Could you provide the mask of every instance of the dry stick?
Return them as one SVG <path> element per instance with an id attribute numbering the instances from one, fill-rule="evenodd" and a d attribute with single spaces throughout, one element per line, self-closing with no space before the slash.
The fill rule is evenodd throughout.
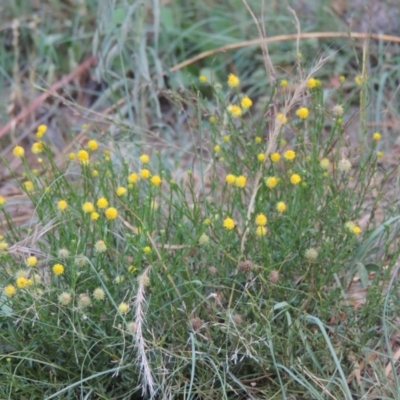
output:
<path id="1" fill-rule="evenodd" d="M 303 72 L 301 66 L 301 60 L 300 62 L 301 57 L 300 48 L 300 43 L 301 27 L 296 13 L 292 8 L 288 6 L 289 11 L 293 14 L 293 18 L 294 18 L 297 31 L 296 40 L 296 62 L 301 80 L 303 80 Z"/>
<path id="2" fill-rule="evenodd" d="M 254 45 L 259 45 L 263 43 L 270 43 L 282 41 L 296 40 L 299 36 L 300 39 L 317 38 L 317 39 L 324 38 L 338 38 L 347 37 L 355 39 L 364 39 L 369 38 L 391 42 L 400 43 L 400 37 L 381 34 L 374 34 L 355 32 L 313 32 L 309 33 L 280 35 L 268 38 L 252 40 L 229 44 L 215 49 L 203 52 L 189 59 L 177 64 L 168 70 L 174 72 L 207 57 L 211 56 L 217 53 Z"/>
<path id="3" fill-rule="evenodd" d="M 92 56 L 87 59 L 81 64 L 73 71 L 69 74 L 65 76 L 40 95 L 26 108 L 20 112 L 17 116 L 13 118 L 5 125 L 0 129 L 0 138 L 4 136 L 9 130 L 16 127 L 16 125 L 24 119 L 40 106 L 45 100 L 72 80 L 83 73 L 86 70 L 98 59 L 94 56 Z"/>

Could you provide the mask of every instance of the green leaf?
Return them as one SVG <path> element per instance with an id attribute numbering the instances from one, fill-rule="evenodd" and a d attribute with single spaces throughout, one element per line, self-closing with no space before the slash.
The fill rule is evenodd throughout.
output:
<path id="1" fill-rule="evenodd" d="M 373 272 L 377 272 L 381 270 L 380 266 L 374 263 L 370 263 L 365 265 L 365 269 L 370 273 Z"/>
<path id="2" fill-rule="evenodd" d="M 365 264 L 359 263 L 357 263 L 357 273 L 360 278 L 363 288 L 369 287 L 368 286 L 369 280 L 369 276 L 368 271 L 364 265 Z"/>
<path id="3" fill-rule="evenodd" d="M 114 25 L 118 25 L 123 23 L 126 13 L 122 7 L 119 7 L 114 10 L 112 18 L 112 22 Z"/>

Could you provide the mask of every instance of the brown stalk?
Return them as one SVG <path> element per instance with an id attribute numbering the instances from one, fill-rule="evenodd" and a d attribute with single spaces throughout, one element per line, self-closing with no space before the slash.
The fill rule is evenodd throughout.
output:
<path id="1" fill-rule="evenodd" d="M 284 41 L 295 40 L 299 38 L 301 40 L 311 38 L 315 38 L 319 39 L 326 38 L 339 38 L 346 37 L 354 39 L 367 39 L 367 38 L 391 42 L 400 43 L 400 37 L 396 36 L 380 34 L 375 34 L 355 32 L 312 32 L 308 33 L 279 35 L 272 37 L 260 39 L 260 38 L 252 40 L 229 44 L 221 47 L 203 52 L 172 67 L 169 71 L 174 72 L 183 68 L 200 60 L 218 53 L 240 48 L 248 46 L 259 45 L 263 43 L 270 43 Z"/>

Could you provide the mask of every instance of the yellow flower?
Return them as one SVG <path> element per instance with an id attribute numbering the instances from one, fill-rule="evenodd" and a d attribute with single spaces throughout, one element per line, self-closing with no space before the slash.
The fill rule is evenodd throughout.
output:
<path id="1" fill-rule="evenodd" d="M 287 145 L 286 139 L 285 141 L 283 138 L 280 142 L 280 145 L 284 147 L 285 146 Z"/>
<path id="2" fill-rule="evenodd" d="M 92 170 L 92 175 L 93 177 L 97 177 L 99 173 L 97 170 Z"/>
<path id="3" fill-rule="evenodd" d="M 375 141 L 379 141 L 381 138 L 381 134 L 379 132 L 375 132 L 373 135 L 373 140 Z"/>
<path id="4" fill-rule="evenodd" d="M 230 141 L 230 137 L 227 135 L 226 134 L 223 138 L 224 143 L 225 142 L 229 142 Z"/>
<path id="5" fill-rule="evenodd" d="M 261 213 L 256 216 L 255 223 L 258 226 L 265 226 L 267 223 L 267 217 L 262 213 Z"/>
<path id="6" fill-rule="evenodd" d="M 339 77 L 339 80 L 342 84 L 345 80 L 345 75 L 344 77 L 343 75 Z"/>
<path id="7" fill-rule="evenodd" d="M 33 154 L 39 154 L 44 150 L 44 146 L 43 142 L 36 142 L 32 144 L 31 150 Z"/>
<path id="8" fill-rule="evenodd" d="M 34 256 L 29 256 L 26 260 L 26 264 L 30 267 L 32 267 L 36 266 L 38 261 L 36 257 Z"/>
<path id="9" fill-rule="evenodd" d="M 270 157 L 272 162 L 274 162 L 274 163 L 279 161 L 281 157 L 279 153 L 275 152 L 271 154 Z"/>
<path id="10" fill-rule="evenodd" d="M 276 118 L 277 118 L 278 123 L 282 125 L 287 123 L 288 120 L 286 116 L 282 113 L 278 113 Z"/>
<path id="11" fill-rule="evenodd" d="M 15 286 L 14 286 L 10 284 L 6 286 L 3 291 L 4 291 L 4 293 L 7 297 L 11 297 L 15 295 L 16 294 L 16 290 Z"/>
<path id="12" fill-rule="evenodd" d="M 359 75 L 355 77 L 354 82 L 355 80 L 356 85 L 361 86 L 364 80 L 362 76 L 360 75 Z"/>
<path id="13" fill-rule="evenodd" d="M 129 305 L 127 303 L 123 302 L 121 302 L 118 307 L 118 311 L 122 314 L 126 314 L 129 310 Z"/>
<path id="14" fill-rule="evenodd" d="M 118 217 L 118 212 L 116 208 L 112 207 L 110 207 L 105 211 L 105 215 L 108 220 L 113 220 Z"/>
<path id="15" fill-rule="evenodd" d="M 87 144 L 87 148 L 91 151 L 95 151 L 97 150 L 99 146 L 98 147 L 98 142 L 96 140 L 92 139 L 93 140 L 89 140 Z"/>
<path id="16" fill-rule="evenodd" d="M 52 268 L 54 274 L 58 276 L 58 275 L 62 275 L 64 272 L 64 266 L 62 264 L 56 263 L 58 264 L 55 264 Z"/>
<path id="17" fill-rule="evenodd" d="M 1 240 L 3 241 L 0 241 L 0 253 L 8 249 L 8 245 L 5 241 Z"/>
<path id="18" fill-rule="evenodd" d="M 134 184 L 138 182 L 139 178 L 137 173 L 131 173 L 128 177 L 128 182 L 132 184 Z"/>
<path id="19" fill-rule="evenodd" d="M 288 81 L 286 79 L 282 79 L 280 82 L 280 86 L 282 87 L 286 87 L 288 85 Z"/>
<path id="20" fill-rule="evenodd" d="M 273 176 L 265 178 L 265 182 L 266 186 L 271 189 L 276 187 L 278 183 L 279 182 L 277 178 Z"/>
<path id="21" fill-rule="evenodd" d="M 0 196 L 0 206 L 2 206 L 6 203 L 6 199 L 2 196 Z"/>
<path id="22" fill-rule="evenodd" d="M 242 114 L 242 110 L 239 106 L 230 104 L 227 108 L 228 112 L 234 117 L 240 117 Z"/>
<path id="23" fill-rule="evenodd" d="M 320 166 L 322 169 L 327 170 L 330 166 L 330 162 L 328 158 L 324 158 L 320 160 Z"/>
<path id="24" fill-rule="evenodd" d="M 75 159 L 76 158 L 76 154 L 72 152 L 68 154 L 68 156 L 71 161 Z"/>
<path id="25" fill-rule="evenodd" d="M 223 227 L 228 230 L 231 230 L 235 228 L 235 222 L 232 218 L 228 217 L 224 219 L 223 223 Z"/>
<path id="26" fill-rule="evenodd" d="M 85 202 L 82 206 L 82 210 L 86 213 L 92 213 L 94 211 L 94 207 L 92 203 L 90 202 Z"/>
<path id="27" fill-rule="evenodd" d="M 262 142 L 262 138 L 258 136 L 256 137 L 255 138 L 255 143 L 259 144 L 260 143 Z"/>
<path id="28" fill-rule="evenodd" d="M 142 154 L 139 158 L 140 162 L 144 164 L 146 164 L 150 162 L 150 157 L 146 154 Z"/>
<path id="29" fill-rule="evenodd" d="M 210 218 L 206 218 L 204 221 L 204 224 L 208 226 L 211 224 L 211 219 Z"/>
<path id="30" fill-rule="evenodd" d="M 267 233 L 267 228 L 264 226 L 258 226 L 256 229 L 256 234 L 261 237 L 266 235 Z"/>
<path id="31" fill-rule="evenodd" d="M 236 181 L 236 176 L 232 174 L 228 174 L 225 179 L 226 183 L 229 185 L 233 185 Z"/>
<path id="32" fill-rule="evenodd" d="M 116 191 L 117 196 L 120 196 L 118 197 L 125 195 L 127 191 L 128 190 L 124 187 L 121 186 L 117 188 Z"/>
<path id="33" fill-rule="evenodd" d="M 67 209 L 68 205 L 66 201 L 64 200 L 59 200 L 57 204 L 57 206 L 58 210 L 63 211 Z"/>
<path id="34" fill-rule="evenodd" d="M 23 147 L 19 146 L 15 146 L 13 150 L 13 153 L 15 157 L 21 158 L 23 157 L 25 152 Z"/>
<path id="35" fill-rule="evenodd" d="M 296 157 L 296 153 L 292 150 L 287 150 L 284 154 L 284 158 L 291 161 Z"/>
<path id="36" fill-rule="evenodd" d="M 42 124 L 37 127 L 37 131 L 36 135 L 39 139 L 40 138 L 46 133 L 48 128 L 45 124 Z"/>
<path id="37" fill-rule="evenodd" d="M 24 186 L 26 191 L 29 192 L 33 191 L 34 190 L 34 186 L 32 182 L 31 181 L 27 181 L 23 184 Z"/>
<path id="38" fill-rule="evenodd" d="M 300 183 L 302 179 L 301 179 L 300 175 L 296 174 L 292 174 L 290 178 L 290 182 L 294 185 L 296 185 Z"/>
<path id="39" fill-rule="evenodd" d="M 265 159 L 265 155 L 262 153 L 258 154 L 257 157 L 258 161 L 263 162 Z"/>
<path id="40" fill-rule="evenodd" d="M 228 77 L 228 86 L 232 87 L 230 88 L 234 88 L 240 85 L 240 79 L 235 75 L 231 73 Z"/>
<path id="41" fill-rule="evenodd" d="M 219 145 L 215 145 L 214 147 L 214 151 L 217 153 L 220 151 L 221 147 Z"/>
<path id="42" fill-rule="evenodd" d="M 108 200 L 104 197 L 102 197 L 97 200 L 96 204 L 98 208 L 103 209 L 107 207 L 108 205 Z"/>
<path id="43" fill-rule="evenodd" d="M 89 163 L 89 153 L 85 150 L 81 150 L 77 152 L 77 157 L 80 162 L 85 165 Z"/>
<path id="44" fill-rule="evenodd" d="M 148 179 L 151 175 L 150 171 L 147 169 L 141 169 L 140 172 L 140 177 L 143 179 Z"/>
<path id="45" fill-rule="evenodd" d="M 303 107 L 299 108 L 296 112 L 296 114 L 299 118 L 303 119 L 305 119 L 307 118 L 309 114 L 309 110 L 305 107 Z"/>
<path id="46" fill-rule="evenodd" d="M 209 122 L 212 124 L 214 124 L 216 120 L 215 116 L 210 116 L 209 118 Z"/>
<path id="47" fill-rule="evenodd" d="M 199 76 L 199 80 L 201 83 L 205 83 L 207 80 L 206 76 L 202 75 Z"/>
<path id="48" fill-rule="evenodd" d="M 22 289 L 29 285 L 29 281 L 28 280 L 25 276 L 21 276 L 16 279 L 16 284 L 18 288 Z"/>
<path id="49" fill-rule="evenodd" d="M 150 246 L 146 246 L 143 248 L 143 252 L 146 254 L 152 253 L 151 252 L 151 248 Z"/>
<path id="50" fill-rule="evenodd" d="M 382 158 L 384 154 L 382 151 L 378 151 L 377 153 L 377 157 L 380 158 Z"/>
<path id="51" fill-rule="evenodd" d="M 251 99 L 247 96 L 243 97 L 241 101 L 241 105 L 243 109 L 249 109 L 252 105 L 253 104 Z"/>
<path id="52" fill-rule="evenodd" d="M 235 185 L 240 188 L 244 188 L 246 184 L 247 180 L 247 178 L 245 176 L 241 175 L 235 178 Z"/>
<path id="53" fill-rule="evenodd" d="M 282 202 L 278 202 L 276 206 L 276 210 L 280 213 L 282 213 L 286 211 L 287 207 L 285 203 L 281 201 Z"/>
<path id="54" fill-rule="evenodd" d="M 315 79 L 313 78 L 309 78 L 311 79 L 307 80 L 307 87 L 310 89 L 312 89 L 316 87 L 317 85 L 318 87 L 318 81 Z"/>
<path id="55" fill-rule="evenodd" d="M 354 231 L 352 232 L 356 235 L 359 235 L 362 231 L 360 227 L 356 226 L 355 226 L 352 231 Z"/>
<path id="56" fill-rule="evenodd" d="M 161 177 L 157 175 L 154 175 L 150 180 L 150 181 L 153 185 L 157 187 L 161 185 L 162 181 Z"/>
<path id="57" fill-rule="evenodd" d="M 94 211 L 93 211 L 90 216 L 91 220 L 95 220 L 94 221 L 98 220 L 99 216 L 100 217 L 99 213 L 98 213 Z"/>

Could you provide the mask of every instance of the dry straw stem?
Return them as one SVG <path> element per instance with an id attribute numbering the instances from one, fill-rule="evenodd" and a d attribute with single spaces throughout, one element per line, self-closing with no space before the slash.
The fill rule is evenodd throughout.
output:
<path id="1" fill-rule="evenodd" d="M 138 279 L 139 284 L 134 304 L 135 308 L 136 342 L 138 351 L 138 355 L 143 384 L 142 391 L 145 395 L 149 391 L 152 397 L 155 391 L 155 386 L 150 365 L 146 353 L 147 345 L 143 336 L 144 307 L 146 302 L 145 293 L 146 281 L 149 279 L 148 276 L 152 266 L 148 266 Z"/>
<path id="2" fill-rule="evenodd" d="M 299 20 L 295 11 L 290 7 L 288 7 L 289 11 L 293 14 L 293 18 L 294 18 L 297 31 L 296 44 L 296 56 L 297 66 L 299 74 L 301 80 L 303 80 L 303 71 L 301 67 L 300 56 L 301 55 L 300 50 L 300 42 L 301 28 Z"/>
<path id="3" fill-rule="evenodd" d="M 37 244 L 43 236 L 54 228 L 60 224 L 56 222 L 56 219 L 52 219 L 45 225 L 36 224 L 31 234 L 27 236 L 22 240 L 14 244 L 8 248 L 7 253 L 25 257 L 30 255 L 34 255 L 49 259 L 50 256 L 37 249 Z"/>
<path id="4" fill-rule="evenodd" d="M 266 38 L 265 25 L 260 26 L 259 22 L 258 22 L 257 18 L 251 9 L 246 0 L 242 0 L 251 15 L 254 21 L 256 26 L 259 33 L 260 39 L 263 41 L 260 43 L 264 58 L 264 62 L 266 71 L 268 75 L 271 85 L 275 83 L 276 75 L 275 70 L 269 54 Z M 266 2 L 262 1 L 262 20 L 264 20 L 264 6 Z"/>
<path id="5" fill-rule="evenodd" d="M 214 49 L 203 52 L 172 67 L 169 71 L 171 72 L 175 72 L 200 60 L 218 53 L 245 47 L 259 45 L 266 43 L 295 40 L 301 40 L 313 38 L 317 39 L 332 38 L 340 38 L 363 39 L 372 39 L 396 43 L 400 43 L 400 37 L 381 34 L 374 34 L 358 32 L 311 32 L 299 34 L 297 33 L 292 34 L 280 35 L 267 38 L 262 38 L 225 45 Z"/>

